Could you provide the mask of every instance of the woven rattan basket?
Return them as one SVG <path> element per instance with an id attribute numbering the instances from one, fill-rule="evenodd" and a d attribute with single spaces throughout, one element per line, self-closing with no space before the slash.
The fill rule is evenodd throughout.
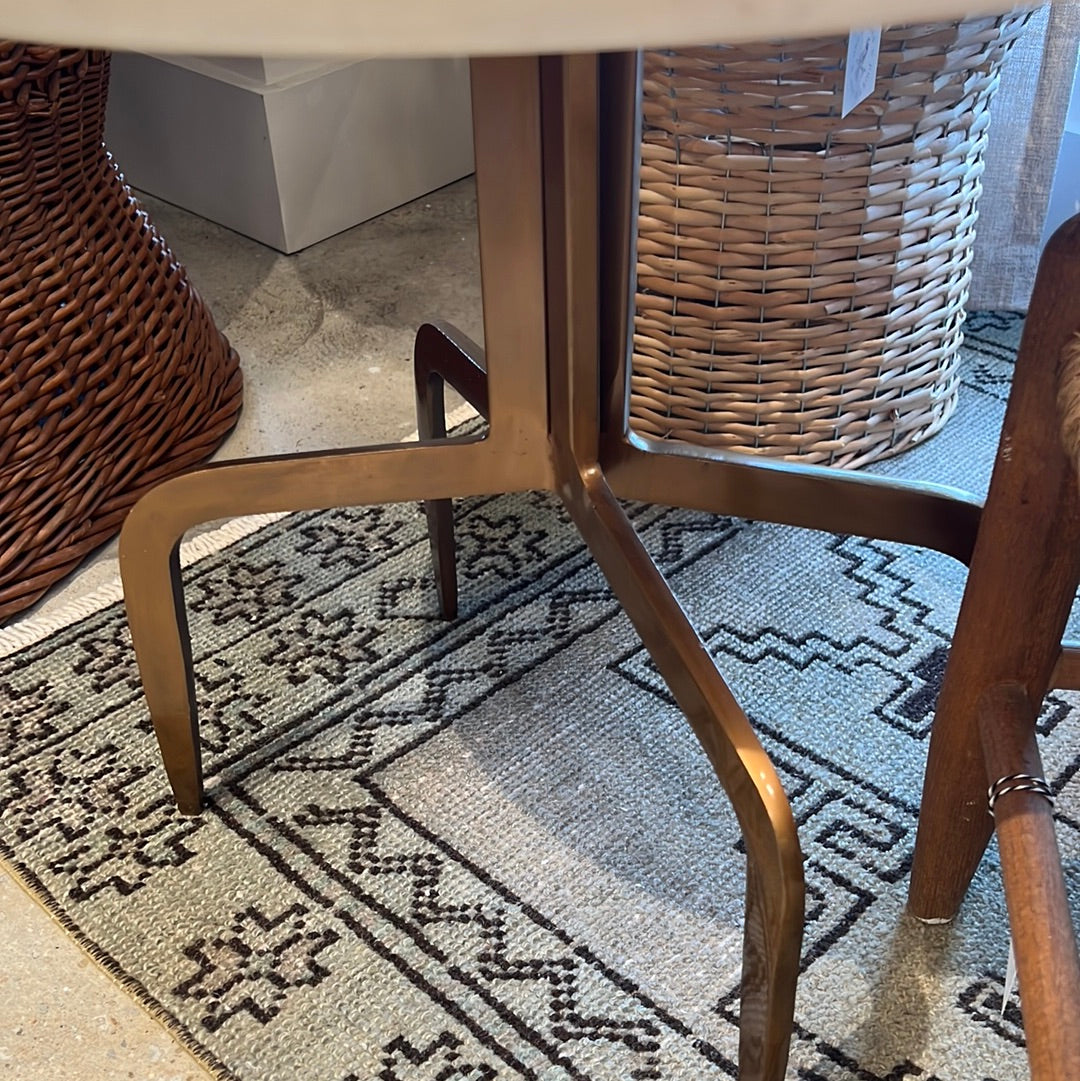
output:
<path id="1" fill-rule="evenodd" d="M 637 277 L 630 409 L 631 427 L 641 435 L 852 467 L 897 453 L 937 432 L 956 406 L 958 358 L 991 101 L 1002 61 L 1030 13 L 1017 13 L 954 23 L 888 29 L 883 35 L 876 91 L 846 118 L 840 117 L 847 38 L 654 52 L 645 54 Z"/>
<path id="2" fill-rule="evenodd" d="M 128 507 L 151 485 L 207 458 L 234 424 L 242 399 L 238 361 L 173 256 L 127 188 L 101 143 L 108 77 L 108 54 L 0 43 L 0 524 L 0 621 L 25 608 L 94 549 L 118 532 Z"/>

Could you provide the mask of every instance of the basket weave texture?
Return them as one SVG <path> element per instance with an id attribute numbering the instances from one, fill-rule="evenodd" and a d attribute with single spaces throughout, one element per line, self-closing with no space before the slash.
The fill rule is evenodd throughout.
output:
<path id="1" fill-rule="evenodd" d="M 0 491 L 0 622 L 30 605 L 93 550 L 118 532 L 128 508 L 152 485 L 208 458 L 234 424 L 241 405 L 241 376 L 237 359 L 179 265 L 123 181 L 102 142 L 109 67 L 108 54 L 0 42 Z"/>
<path id="2" fill-rule="evenodd" d="M 846 37 L 646 53 L 630 413 L 632 429 L 645 436 L 851 467 L 898 453 L 936 432 L 956 407 L 957 370 L 991 101 L 1003 59 L 1031 14 L 1021 10 L 999 17 L 887 29 L 883 34 L 876 90 L 870 98 L 841 118 Z"/>

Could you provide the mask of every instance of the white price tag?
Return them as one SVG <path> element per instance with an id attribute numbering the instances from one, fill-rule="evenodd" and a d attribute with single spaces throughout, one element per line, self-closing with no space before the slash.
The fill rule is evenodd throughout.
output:
<path id="1" fill-rule="evenodd" d="M 1017 981 L 1017 975 L 1014 942 L 1010 937 L 1010 945 L 1001 1008 L 1001 1017 L 1004 1018 L 1006 1009 L 1016 987 Z"/>
<path id="2" fill-rule="evenodd" d="M 881 29 L 851 31 L 849 37 L 845 65 L 845 71 L 842 113 L 845 117 L 858 105 L 872 94 L 876 86 L 878 62 L 881 42 Z"/>

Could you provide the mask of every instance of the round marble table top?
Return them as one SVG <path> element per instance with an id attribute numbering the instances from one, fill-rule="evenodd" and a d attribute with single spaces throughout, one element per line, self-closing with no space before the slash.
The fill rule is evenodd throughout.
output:
<path id="1" fill-rule="evenodd" d="M 946 19 L 1004 8 L 987 0 L 180 0 L 134 4 L 127 0 L 0 0 L 0 35 L 6 39 L 177 54 L 353 57 L 368 56 L 428 56 L 566 52 L 787 38 L 842 31 L 852 27 Z"/>

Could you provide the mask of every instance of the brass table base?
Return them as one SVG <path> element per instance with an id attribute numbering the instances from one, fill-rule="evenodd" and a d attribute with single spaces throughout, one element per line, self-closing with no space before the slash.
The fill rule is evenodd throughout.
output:
<path id="1" fill-rule="evenodd" d="M 241 514 L 419 500 L 427 502 L 441 607 L 450 615 L 457 605 L 450 498 L 536 489 L 559 495 L 710 758 L 740 822 L 747 849 L 747 897 L 741 1018 L 740 1078 L 780 1081 L 787 1062 L 803 923 L 802 860 L 792 813 L 772 764 L 692 626 L 637 537 L 617 500 L 641 500 L 919 544 L 968 560 L 980 518 L 977 502 L 958 493 L 804 466 L 648 444 L 627 432 L 624 387 L 636 118 L 636 57 L 624 55 L 474 60 L 472 68 L 480 237 L 487 357 L 450 328 L 426 325 L 417 338 L 418 401 L 424 442 L 220 464 L 166 482 L 145 496 L 130 514 L 121 540 L 121 560 L 130 625 L 150 712 L 180 811 L 196 815 L 202 803 L 202 780 L 191 660 L 177 554 L 184 530 L 204 521 Z M 444 379 L 458 387 L 491 421 L 486 438 L 446 439 L 441 402 Z"/>

